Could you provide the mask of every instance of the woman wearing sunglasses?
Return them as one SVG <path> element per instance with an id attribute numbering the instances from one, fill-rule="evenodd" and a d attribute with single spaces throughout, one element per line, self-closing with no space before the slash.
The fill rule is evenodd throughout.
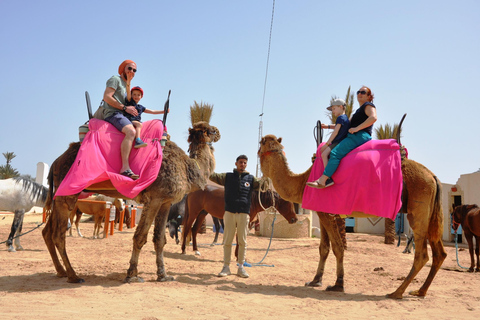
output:
<path id="1" fill-rule="evenodd" d="M 330 153 L 330 159 L 321 177 L 315 181 L 311 182 L 306 182 L 308 186 L 316 188 L 324 188 L 333 185 L 332 175 L 336 171 L 341 159 L 347 155 L 351 151 L 357 147 L 371 140 L 373 124 L 377 121 L 376 107 L 373 103 L 374 95 L 368 87 L 364 86 L 359 90 L 357 92 L 357 100 L 360 106 L 350 120 L 350 126 L 349 133 L 346 138 L 339 143 Z"/>

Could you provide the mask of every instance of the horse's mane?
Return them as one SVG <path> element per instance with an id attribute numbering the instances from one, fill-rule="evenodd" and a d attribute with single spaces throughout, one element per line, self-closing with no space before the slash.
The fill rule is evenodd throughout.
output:
<path id="1" fill-rule="evenodd" d="M 29 192 L 30 190 L 32 199 L 36 201 L 39 200 L 45 202 L 47 197 L 48 192 L 48 188 L 33 181 L 27 178 L 23 177 L 14 177 L 16 178 L 12 178 L 17 182 L 15 183 L 22 183 L 22 187 L 23 191 L 28 192 Z"/>

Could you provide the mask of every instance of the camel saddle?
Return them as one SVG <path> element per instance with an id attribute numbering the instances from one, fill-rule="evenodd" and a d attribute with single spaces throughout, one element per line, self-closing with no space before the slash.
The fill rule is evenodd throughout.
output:
<path id="1" fill-rule="evenodd" d="M 402 190 L 403 184 L 401 166 L 400 146 L 393 138 L 384 140 L 372 140 L 354 149 L 342 159 L 337 170 L 333 175 L 334 185 L 323 189 L 317 189 L 306 186 L 303 195 L 302 208 L 334 214 L 350 215 L 354 212 L 360 212 L 370 215 L 387 218 L 394 220 L 402 205 Z M 319 150 L 324 144 L 318 146 L 316 159 L 313 165 L 308 181 L 314 181 L 322 175 L 324 170 L 323 161 Z"/>
<path id="2" fill-rule="evenodd" d="M 56 191 L 55 196 L 65 196 L 77 194 L 83 191 L 88 192 L 96 192 L 127 199 L 133 199 L 143 190 L 153 183 L 157 177 L 161 166 L 163 154 L 160 141 L 164 130 L 163 124 L 159 119 L 143 122 L 141 137 L 149 146 L 137 149 L 132 148 L 129 159 L 130 166 L 133 172 L 139 175 L 139 179 L 134 180 L 119 173 L 122 166 L 120 151 L 121 144 L 125 136 L 112 125 L 106 121 L 95 119 L 89 119 L 89 130 L 86 134 L 75 160 L 68 173 Z"/>

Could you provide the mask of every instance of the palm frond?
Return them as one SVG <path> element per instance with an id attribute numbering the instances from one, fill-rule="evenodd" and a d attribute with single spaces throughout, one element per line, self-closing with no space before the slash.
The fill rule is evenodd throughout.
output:
<path id="1" fill-rule="evenodd" d="M 204 121 L 208 123 L 209 123 L 213 112 L 213 105 L 211 105 L 207 103 L 202 102 L 198 103 L 199 102 L 194 101 L 194 103 L 190 108 L 190 118 L 192 126 L 193 126 L 193 124 L 200 121 Z"/>

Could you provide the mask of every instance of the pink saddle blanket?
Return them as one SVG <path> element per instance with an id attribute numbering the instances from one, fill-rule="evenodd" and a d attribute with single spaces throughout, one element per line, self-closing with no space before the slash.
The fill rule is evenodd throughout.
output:
<path id="1" fill-rule="evenodd" d="M 104 120 L 90 119 L 89 124 L 89 130 L 85 136 L 73 165 L 57 190 L 54 196 L 64 196 L 77 194 L 92 185 L 103 181 L 110 180 L 117 191 L 127 198 L 133 198 L 155 181 L 158 175 L 162 161 L 162 148 L 160 142 L 163 132 L 163 123 L 159 120 L 144 121 L 140 138 L 149 145 L 138 149 L 132 148 L 129 159 L 130 166 L 133 172 L 139 175 L 139 179 L 134 180 L 119 173 L 122 166 L 121 162 L 120 147 L 125 135 L 117 130 L 114 126 Z"/>
<path id="2" fill-rule="evenodd" d="M 372 140 L 351 151 L 341 161 L 337 170 L 333 175 L 334 185 L 323 189 L 317 189 L 306 186 L 304 190 L 302 207 L 311 210 L 335 214 L 349 215 L 353 212 L 361 212 L 381 217 L 394 219 L 401 207 L 401 197 L 403 185 L 401 167 L 401 159 L 398 145 L 394 139 L 386 140 Z M 308 181 L 316 181 L 323 173 L 324 167 L 320 152 L 321 144 L 317 150 L 316 159 L 310 174 Z"/>

